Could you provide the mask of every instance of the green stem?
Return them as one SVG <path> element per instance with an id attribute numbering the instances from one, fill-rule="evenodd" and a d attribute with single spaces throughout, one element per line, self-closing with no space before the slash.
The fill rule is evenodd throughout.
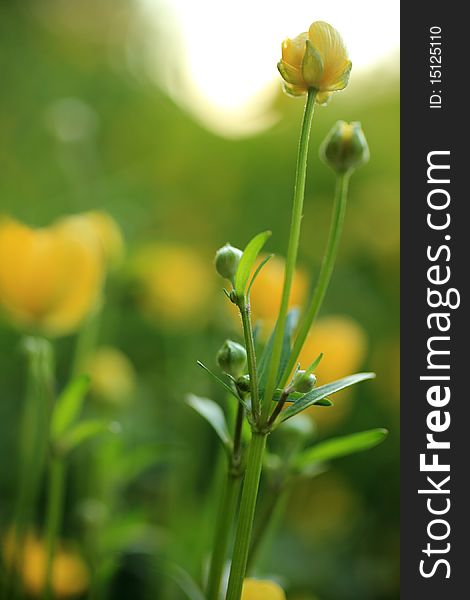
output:
<path id="1" fill-rule="evenodd" d="M 268 490 L 268 499 L 263 512 L 255 528 L 249 552 L 247 567 L 247 572 L 251 571 L 255 563 L 267 534 L 271 531 L 276 518 L 283 507 L 290 488 L 286 480 L 278 485 L 274 486 Z"/>
<path id="2" fill-rule="evenodd" d="M 335 194 L 333 213 L 327 245 L 320 272 L 310 305 L 300 323 L 294 344 L 285 370 L 282 377 L 280 385 L 283 386 L 287 381 L 290 374 L 294 368 L 297 360 L 305 341 L 311 327 L 316 318 L 325 296 L 333 271 L 343 227 L 346 208 L 348 187 L 350 173 L 348 172 L 338 175 Z"/>
<path id="3" fill-rule="evenodd" d="M 249 548 L 260 479 L 267 434 L 254 431 L 252 437 L 248 453 L 246 471 L 242 494 L 236 535 L 227 592 L 226 600 L 240 600 L 246 570 Z"/>
<path id="4" fill-rule="evenodd" d="M 13 569 L 23 564 L 23 554 L 25 537 L 33 519 L 46 457 L 48 423 L 53 394 L 53 379 L 54 363 L 52 349 L 48 341 L 41 338 L 28 337 L 23 340 L 28 359 L 28 380 L 25 404 L 23 408 L 22 419 L 20 427 L 20 445 L 19 484 L 18 493 L 13 520 L 13 550 L 12 568 L 7 571 L 3 588 L 4 598 L 21 597 L 22 593 L 22 582 L 20 578 L 13 582 Z"/>
<path id="5" fill-rule="evenodd" d="M 228 543 L 236 506 L 239 478 L 229 472 L 227 478 L 218 517 L 210 567 L 207 589 L 207 600 L 218 600 L 220 591 L 221 582 L 226 556 Z"/>
<path id="6" fill-rule="evenodd" d="M 291 288 L 296 264 L 299 243 L 305 188 L 308 149 L 310 133 L 314 110 L 316 93 L 315 89 L 310 89 L 308 95 L 302 122 L 297 161 L 292 214 L 289 240 L 286 261 L 286 266 L 280 310 L 277 322 L 271 358 L 269 365 L 266 388 L 262 412 L 265 419 L 269 413 L 271 402 L 276 386 L 281 353 Z"/>
<path id="7" fill-rule="evenodd" d="M 259 397 L 259 392 L 257 372 L 256 357 L 250 311 L 250 305 L 245 298 L 241 298 L 238 305 L 241 315 L 246 349 L 247 353 L 247 362 L 250 379 L 250 384 L 252 411 L 255 421 L 258 419 L 260 406 Z"/>
<path id="8" fill-rule="evenodd" d="M 229 465 L 225 487 L 219 511 L 216 527 L 207 586 L 207 600 L 218 600 L 219 596 L 222 576 L 227 553 L 227 547 L 234 520 L 238 495 L 239 483 L 242 475 L 241 462 L 241 438 L 244 415 L 244 407 L 239 403 L 235 426 L 233 451 L 229 461 Z"/>
<path id="9" fill-rule="evenodd" d="M 46 532 L 46 571 L 45 586 L 43 596 L 43 600 L 51 600 L 53 597 L 52 580 L 53 572 L 53 563 L 58 535 L 60 530 L 63 512 L 65 473 L 65 466 L 62 457 L 52 456 L 50 464 L 47 513 Z"/>

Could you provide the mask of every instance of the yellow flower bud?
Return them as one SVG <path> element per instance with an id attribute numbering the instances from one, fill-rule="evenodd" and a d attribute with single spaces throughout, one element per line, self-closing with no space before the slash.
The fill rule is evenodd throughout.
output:
<path id="1" fill-rule="evenodd" d="M 96 306 L 100 296 L 104 274 L 104 261 L 97 239 L 90 232 L 80 231 L 57 224 L 44 228 L 34 229 L 8 218 L 0 220 L 0 305 L 13 322 L 23 328 L 40 331 L 48 335 L 63 335 L 76 329 L 87 315 Z"/>
<path id="2" fill-rule="evenodd" d="M 287 600 L 284 592 L 280 586 L 274 582 L 267 580 L 261 580 L 249 578 L 244 580 L 241 600 Z"/>
<path id="3" fill-rule="evenodd" d="M 366 163 L 369 159 L 369 151 L 367 142 L 359 122 L 347 123 L 343 121 L 338 121 L 333 127 L 325 139 L 320 149 L 320 155 L 323 161 L 335 171 L 339 173 L 344 173 L 348 171 L 353 170 Z"/>
<path id="4" fill-rule="evenodd" d="M 316 102 L 324 105 L 329 99 L 331 92 L 342 90 L 347 86 L 349 79 L 352 64 L 348 58 L 346 50 L 340 34 L 328 23 L 321 21 L 315 21 L 310 27 L 308 32 L 302 33 L 293 39 L 286 39 L 282 44 L 282 57 L 278 64 L 279 71 L 284 80 L 284 90 L 290 95 L 297 96 L 305 94 L 310 88 L 317 91 Z"/>

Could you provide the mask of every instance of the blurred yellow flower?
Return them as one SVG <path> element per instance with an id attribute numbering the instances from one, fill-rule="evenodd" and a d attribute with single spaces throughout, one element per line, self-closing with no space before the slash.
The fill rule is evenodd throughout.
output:
<path id="1" fill-rule="evenodd" d="M 124 253 L 124 243 L 121 231 L 115 220 L 108 214 L 102 211 L 92 211 L 84 213 L 65 217 L 57 221 L 57 225 L 76 229 L 78 234 L 82 231 L 91 233 L 98 241 L 102 249 L 105 260 L 108 266 L 115 267 L 122 261 Z"/>
<path id="2" fill-rule="evenodd" d="M 135 372 L 132 364 L 125 354 L 116 348 L 103 346 L 95 350 L 85 361 L 84 370 L 90 377 L 91 383 L 90 390 L 93 396 L 100 400 L 112 405 L 124 405 L 130 400 L 135 388 Z"/>
<path id="3" fill-rule="evenodd" d="M 274 582 L 267 580 L 261 580 L 248 578 L 244 580 L 241 600 L 285 600 L 286 598 L 285 594 L 281 587 Z"/>
<path id="4" fill-rule="evenodd" d="M 74 227 L 65 227 L 60 222 L 45 228 L 31 228 L 10 218 L 3 218 L 0 222 L 0 305 L 14 322 L 21 327 L 40 331 L 48 335 L 63 335 L 76 329 L 87 315 L 96 305 L 99 300 L 104 273 L 104 261 L 96 236 L 87 230 L 78 230 Z"/>
<path id="5" fill-rule="evenodd" d="M 297 481 L 290 498 L 290 507 L 288 518 L 300 535 L 305 539 L 318 539 L 347 536 L 356 523 L 362 512 L 362 507 L 360 498 L 355 491 L 344 478 L 333 472 L 323 473 L 319 478 L 304 478 Z"/>
<path id="6" fill-rule="evenodd" d="M 187 327 L 198 327 L 208 315 L 209 301 L 213 291 L 215 275 L 213 271 L 211 261 L 203 259 L 195 250 L 172 244 L 149 244 L 138 252 L 135 258 L 133 266 L 134 273 L 141 287 L 141 294 L 140 298 L 142 309 L 147 315 L 161 324 L 173 327 L 180 325 Z"/>
<path id="7" fill-rule="evenodd" d="M 55 597 L 66 598 L 80 595 L 87 589 L 89 582 L 89 571 L 82 558 L 74 551 L 59 547 L 54 558 L 52 568 L 52 586 Z M 22 563 L 14 567 L 20 573 L 24 586 L 28 593 L 34 596 L 39 596 L 43 591 L 46 575 L 46 548 L 44 543 L 33 534 L 29 532 L 24 541 Z M 6 561 L 11 567 L 13 562 L 15 553 L 13 532 L 9 533 L 4 544 L 4 553 Z"/>
<path id="8" fill-rule="evenodd" d="M 362 366 L 367 350 L 367 337 L 362 327 L 349 316 L 333 315 L 318 320 L 311 331 L 300 354 L 299 361 L 302 366 L 308 366 L 321 351 L 325 354 L 315 371 L 318 386 L 354 373 Z M 348 389 L 333 395 L 334 408 L 326 409 L 311 407 L 308 411 L 323 430 L 332 428 L 342 421 L 348 414 L 352 406 L 350 402 L 343 402 L 352 391 Z"/>
<path id="9" fill-rule="evenodd" d="M 288 94 L 296 96 L 304 94 L 310 89 L 315 89 L 317 93 L 316 102 L 322 104 L 327 102 L 332 92 L 344 89 L 348 83 L 352 65 L 349 59 L 341 36 L 331 25 L 322 21 L 315 21 L 310 27 L 308 32 L 301 33 L 293 39 L 287 38 L 282 44 L 282 57 L 278 64 L 279 71 L 284 80 L 284 88 Z"/>
<path id="10" fill-rule="evenodd" d="M 253 285 L 251 292 L 251 308 L 254 321 L 260 320 L 264 323 L 263 332 L 265 335 L 269 334 L 276 321 L 280 307 L 284 278 L 285 263 L 284 259 L 277 257 L 272 257 L 262 269 Z M 308 288 L 308 281 L 304 272 L 299 269 L 297 269 L 294 275 L 289 302 L 289 307 L 300 306 L 303 304 Z M 258 264 L 263 258 L 262 256 Z"/>

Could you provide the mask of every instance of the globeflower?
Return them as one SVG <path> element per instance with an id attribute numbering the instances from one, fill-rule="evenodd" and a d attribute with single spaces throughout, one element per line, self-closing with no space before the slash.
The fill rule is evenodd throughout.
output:
<path id="1" fill-rule="evenodd" d="M 339 33 L 330 25 L 323 21 L 315 21 L 310 27 L 308 32 L 301 33 L 293 39 L 287 38 L 282 44 L 282 57 L 278 64 L 278 69 L 284 80 L 284 89 L 289 95 L 296 96 L 303 95 L 311 89 L 316 90 L 316 103 L 325 104 L 330 98 L 332 92 L 344 89 L 348 83 L 352 64 L 348 57 L 343 41 Z"/>
<path id="2" fill-rule="evenodd" d="M 21 328 L 53 336 L 62 335 L 73 332 L 96 306 L 100 298 L 105 268 L 105 260 L 97 237 L 90 229 L 65 226 L 60 222 L 44 228 L 31 228 L 11 218 L 2 218 L 0 222 L 0 305 L 12 322 Z"/>
<path id="3" fill-rule="evenodd" d="M 241 600 L 285 600 L 286 598 L 285 594 L 281 587 L 273 581 L 265 580 L 261 580 L 250 578 L 244 580 Z"/>

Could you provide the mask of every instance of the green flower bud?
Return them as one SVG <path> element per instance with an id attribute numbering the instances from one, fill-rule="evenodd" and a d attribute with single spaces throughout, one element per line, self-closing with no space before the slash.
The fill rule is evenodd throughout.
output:
<path id="1" fill-rule="evenodd" d="M 215 259 L 215 266 L 218 273 L 223 277 L 233 282 L 238 266 L 241 257 L 243 253 L 240 249 L 234 247 L 227 243 L 216 252 Z"/>
<path id="2" fill-rule="evenodd" d="M 251 388 L 250 387 L 250 378 L 249 374 L 245 374 L 240 377 L 236 380 L 236 385 L 239 391 L 243 394 L 249 393 Z"/>
<path id="3" fill-rule="evenodd" d="M 369 158 L 369 150 L 367 142 L 359 122 L 355 122 L 347 123 L 343 121 L 338 121 L 330 131 L 321 146 L 320 151 L 320 156 L 325 163 L 338 173 L 344 173 L 348 171 L 353 170 L 368 162 Z"/>
<path id="4" fill-rule="evenodd" d="M 291 390 L 297 392 L 302 393 L 306 393 L 312 390 L 316 383 L 316 378 L 314 374 L 308 374 L 308 376 L 304 370 L 299 370 L 295 375 L 291 385 Z"/>
<path id="5" fill-rule="evenodd" d="M 217 363 L 221 370 L 235 378 L 238 378 L 242 373 L 246 364 L 247 356 L 245 348 L 241 345 L 230 340 L 226 340 L 218 352 L 216 357 Z"/>

